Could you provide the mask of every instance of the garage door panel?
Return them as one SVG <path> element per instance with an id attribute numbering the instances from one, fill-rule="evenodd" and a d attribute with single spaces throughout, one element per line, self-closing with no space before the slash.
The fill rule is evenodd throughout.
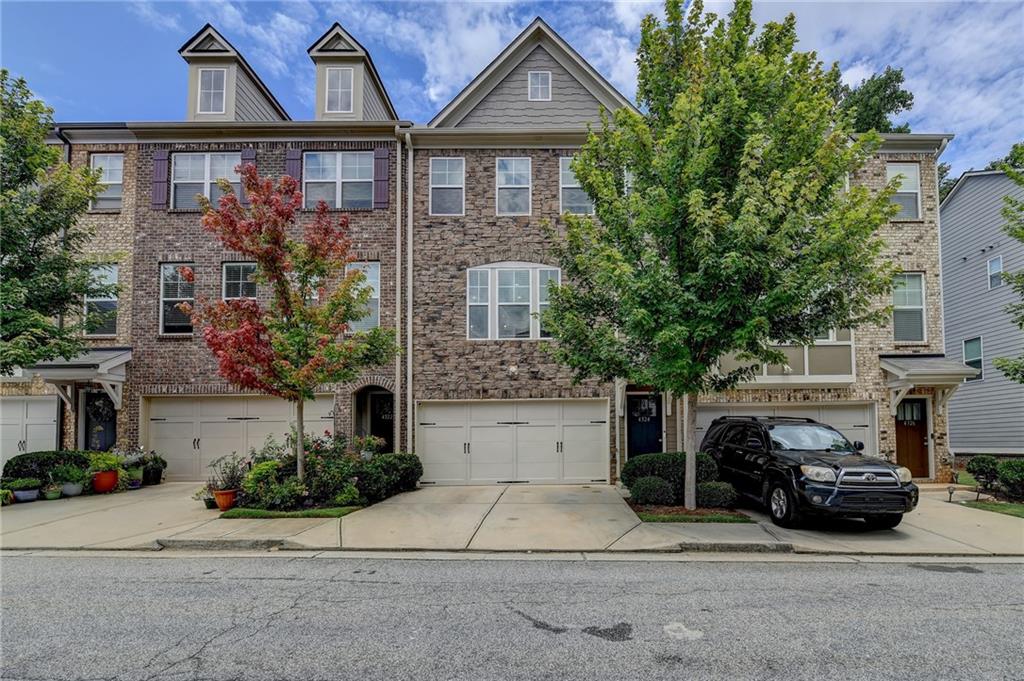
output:
<path id="1" fill-rule="evenodd" d="M 467 405 L 463 403 L 425 403 L 417 406 L 417 423 L 436 425 L 453 425 L 464 426 L 467 418 Z"/>
<path id="2" fill-rule="evenodd" d="M 439 483 L 462 483 L 468 478 L 467 455 L 465 451 L 466 436 L 464 425 L 435 426 L 423 427 L 420 432 L 420 449 L 430 455 L 421 457 L 424 471 L 422 480 Z"/>
<path id="3" fill-rule="evenodd" d="M 271 438 L 277 445 L 286 443 L 291 431 L 289 422 L 282 419 L 274 420 L 268 419 L 262 419 L 245 422 L 245 438 L 244 455 L 254 449 L 260 451 Z M 306 431 L 311 434 L 322 435 L 322 430 L 312 430 L 306 421 Z"/>
<path id="4" fill-rule="evenodd" d="M 216 459 L 223 456 L 234 454 L 245 457 L 247 450 L 244 446 L 245 423 L 238 421 L 221 422 L 217 421 L 201 421 L 199 427 L 200 458 L 199 463 L 201 475 L 206 476 L 210 473 L 209 464 Z"/>
<path id="5" fill-rule="evenodd" d="M 58 397 L 52 396 L 12 397 L 0 398 L 0 466 L 9 459 L 20 454 L 37 451 L 51 451 L 57 448 L 57 413 Z"/>
<path id="6" fill-rule="evenodd" d="M 179 399 L 175 398 L 161 399 L 154 398 L 149 401 L 149 414 L 151 418 L 156 418 L 169 419 L 173 418 L 180 419 L 193 419 L 197 413 L 198 406 L 195 400 L 189 399 Z"/>
<path id="7" fill-rule="evenodd" d="M 247 400 L 244 398 L 203 398 L 198 401 L 198 414 L 200 418 L 214 417 L 221 418 L 233 417 L 236 418 L 244 418 L 246 415 L 246 404 Z"/>
<path id="8" fill-rule="evenodd" d="M 596 420 L 605 421 L 609 418 L 608 404 L 603 401 L 585 401 L 577 400 L 575 401 L 567 401 L 562 403 L 562 413 L 563 423 L 579 422 L 584 423 L 589 423 Z"/>
<path id="9" fill-rule="evenodd" d="M 534 402 L 526 401 L 518 402 L 516 409 L 515 420 L 520 421 L 527 421 L 531 423 L 556 423 L 561 419 L 562 405 L 556 402 L 540 400 Z"/>
<path id="10" fill-rule="evenodd" d="M 195 436 L 192 423 L 180 423 L 161 421 L 153 421 L 149 425 L 150 448 L 156 451 L 167 460 L 168 464 L 166 474 L 168 480 L 193 480 L 200 479 L 199 462 L 199 453 L 194 447 L 194 440 Z"/>
<path id="11" fill-rule="evenodd" d="M 469 403 L 469 418 L 471 423 L 495 423 L 501 421 L 512 421 L 516 420 L 516 402 L 476 402 L 474 403 Z"/>
<path id="12" fill-rule="evenodd" d="M 470 430 L 469 476 L 471 482 L 490 482 L 516 479 L 514 442 L 512 427 L 507 425 L 471 425 Z"/>
<path id="13" fill-rule="evenodd" d="M 528 424 L 516 426 L 516 479 L 536 481 L 558 481 L 560 477 L 560 468 L 557 447 L 557 425 Z"/>
<path id="14" fill-rule="evenodd" d="M 575 482 L 589 482 L 597 480 L 607 480 L 609 472 L 609 465 L 607 436 L 604 424 L 563 424 L 562 435 L 563 476 L 566 481 Z"/>

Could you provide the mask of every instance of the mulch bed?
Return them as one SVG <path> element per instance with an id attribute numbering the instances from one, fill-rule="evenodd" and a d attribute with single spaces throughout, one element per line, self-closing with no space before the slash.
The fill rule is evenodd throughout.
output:
<path id="1" fill-rule="evenodd" d="M 635 512 L 642 512 L 654 515 L 659 515 L 672 516 L 676 515 L 687 516 L 719 516 L 723 515 L 732 516 L 743 518 L 749 518 L 749 516 L 734 510 L 722 508 L 700 508 L 693 510 L 686 509 L 684 506 L 669 506 L 643 505 L 627 502 Z"/>

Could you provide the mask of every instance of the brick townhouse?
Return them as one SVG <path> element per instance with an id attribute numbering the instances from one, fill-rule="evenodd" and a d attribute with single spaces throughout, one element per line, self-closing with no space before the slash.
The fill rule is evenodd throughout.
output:
<path id="1" fill-rule="evenodd" d="M 117 300 L 84 303 L 117 310 L 116 321 L 88 340 L 92 349 L 83 357 L 33 366 L 3 384 L 3 456 L 56 446 L 93 448 L 139 443 L 167 456 L 169 479 L 200 480 L 210 459 L 232 451 L 242 452 L 288 432 L 295 408 L 280 400 L 240 392 L 217 377 L 212 356 L 175 304 L 186 299 L 266 295 L 247 278 L 252 266 L 218 247 L 200 228 L 194 194 L 216 197 L 218 176 L 237 182 L 233 169 L 238 162 L 254 162 L 264 175 L 300 177 L 308 203 L 321 198 L 349 217 L 357 256 L 376 292 L 369 315 L 359 323 L 394 328 L 403 350 L 401 358 L 346 385 L 324 385 L 307 412 L 311 430 L 380 435 L 393 449 L 415 451 L 424 460 L 424 484 L 482 484 L 510 481 L 579 483 L 613 481 L 629 456 L 696 447 L 682 440 L 683 401 L 623 381 L 574 383 L 543 349 L 547 335 L 539 320 L 550 284 L 560 281 L 546 228 L 560 229 L 562 213 L 592 210 L 567 164 L 601 111 L 632 105 L 539 17 L 425 126 L 400 120 L 367 51 L 337 23 L 308 48 L 317 75 L 314 120 L 293 121 L 237 50 L 211 26 L 204 27 L 179 50 L 190 70 L 184 122 L 57 125 L 52 140 L 65 146 L 73 163 L 103 167 L 108 189 L 85 218 L 98 227 L 89 255 L 123 286 Z M 948 476 L 945 404 L 970 369 L 943 357 L 936 164 L 949 135 L 887 135 L 882 149 L 850 182 L 876 187 L 901 174 L 900 214 L 884 228 L 888 257 L 902 269 L 893 297 L 890 324 L 853 330 L 836 329 L 810 347 L 786 347 L 787 365 L 765 367 L 754 381 L 728 393 L 700 396 L 699 432 L 718 414 L 805 415 L 833 424 L 872 453 L 900 462 L 924 480 Z M 196 269 L 194 286 L 178 278 L 180 264 Z"/>

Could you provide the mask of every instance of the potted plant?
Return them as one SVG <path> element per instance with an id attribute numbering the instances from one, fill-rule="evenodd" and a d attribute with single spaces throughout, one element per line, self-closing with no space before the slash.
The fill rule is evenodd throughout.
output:
<path id="1" fill-rule="evenodd" d="M 38 478 L 18 478 L 5 483 L 5 487 L 12 492 L 16 501 L 21 502 L 27 502 L 34 501 L 38 499 L 41 482 Z"/>
<path id="2" fill-rule="evenodd" d="M 145 450 L 140 446 L 135 448 L 123 450 L 119 449 L 112 451 L 123 459 L 121 466 L 126 472 L 126 478 L 125 483 L 128 490 L 135 490 L 141 488 L 143 483 Z"/>
<path id="3" fill-rule="evenodd" d="M 51 478 L 51 482 L 42 488 L 42 493 L 45 500 L 58 500 L 61 496 L 61 485 L 52 481 L 52 475 Z"/>
<path id="4" fill-rule="evenodd" d="M 244 460 L 233 452 L 231 455 L 220 457 L 211 462 L 209 466 L 213 472 L 209 483 L 218 507 L 222 511 L 227 511 L 235 505 L 237 499 L 237 495 L 248 469 Z"/>
<path id="5" fill-rule="evenodd" d="M 217 505 L 209 482 L 196 490 L 196 491 L 192 496 L 193 499 L 204 502 L 207 509 L 216 509 Z"/>
<path id="6" fill-rule="evenodd" d="M 55 467 L 51 473 L 51 478 L 56 482 L 61 483 L 61 491 L 63 496 L 70 497 L 81 495 L 85 484 L 89 478 L 89 474 L 87 470 L 70 464 L 63 464 Z"/>
<path id="7" fill-rule="evenodd" d="M 92 475 L 92 488 L 94 493 L 107 493 L 113 491 L 118 485 L 118 470 L 121 466 L 122 459 L 115 454 L 104 452 L 95 452 L 90 455 L 90 467 L 89 471 Z"/>
<path id="8" fill-rule="evenodd" d="M 156 485 L 161 483 L 164 471 L 168 465 L 166 460 L 153 450 L 143 457 L 143 485 Z"/>
<path id="9" fill-rule="evenodd" d="M 371 435 L 366 436 L 360 436 L 353 438 L 352 444 L 354 451 L 358 452 L 363 460 L 368 460 L 372 458 L 374 454 L 380 451 L 386 443 L 383 438 Z"/>

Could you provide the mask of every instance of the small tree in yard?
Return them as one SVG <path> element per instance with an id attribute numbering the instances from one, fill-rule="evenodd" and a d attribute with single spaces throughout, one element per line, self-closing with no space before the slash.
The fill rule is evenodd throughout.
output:
<path id="1" fill-rule="evenodd" d="M 264 304 L 254 298 L 211 302 L 203 299 L 194 310 L 185 305 L 219 363 L 219 374 L 235 385 L 295 402 L 297 409 L 295 449 L 298 479 L 305 480 L 303 402 L 314 398 L 314 389 L 323 384 L 354 380 L 364 368 L 386 364 L 397 352 L 392 331 L 379 328 L 353 334 L 350 323 L 365 317 L 371 292 L 360 269 L 345 270 L 352 260 L 347 215 L 333 222 L 323 201 L 319 202 L 313 220 L 305 226 L 301 241 L 288 235 L 296 230 L 296 217 L 303 203 L 296 179 L 286 176 L 276 182 L 259 176 L 254 165 L 246 164 L 240 171 L 249 206 L 243 206 L 225 180 L 220 185 L 225 192 L 216 208 L 201 198 L 204 213 L 201 224 L 226 248 L 256 262 L 256 280 L 269 289 L 270 301 Z M 194 274 L 184 267 L 181 274 L 190 281 Z"/>
<path id="2" fill-rule="evenodd" d="M 1010 237 L 1024 244 L 1024 200 L 1005 195 L 1002 213 L 1007 222 L 1003 229 Z M 1002 273 L 1002 275 L 1022 301 L 1007 306 L 1007 310 L 1010 314 L 1015 325 L 1024 331 L 1024 269 L 1013 272 Z M 1024 188 L 1024 141 L 1013 145 L 1012 151 L 999 166 L 1017 187 Z M 1024 384 L 1024 354 L 1014 358 L 995 358 L 993 364 L 1011 380 Z"/>
<path id="3" fill-rule="evenodd" d="M 851 119 L 831 98 L 839 82 L 838 68 L 825 69 L 813 54 L 795 52 L 795 19 L 765 24 L 756 38 L 750 0 L 739 0 L 727 20 L 719 21 L 695 0 L 685 20 L 680 0 L 667 0 L 665 25 L 650 16 L 644 20 L 638 57 L 640 113 L 620 108 L 591 135 L 572 164 L 579 182 L 595 202 L 595 218 L 566 215 L 567 230 L 555 250 L 566 277 L 553 292 L 545 321 L 557 340 L 550 351 L 578 377 L 622 378 L 688 399 L 687 440 L 695 445 L 697 394 L 731 388 L 752 377 L 759 364 L 785 364 L 786 358 L 775 346 L 780 343 L 811 344 L 821 332 L 884 320 L 883 296 L 890 291 L 893 268 L 878 261 L 884 243 L 877 230 L 892 216 L 891 187 L 875 194 L 862 187 L 844 188 L 846 177 L 863 165 L 881 142 L 874 133 L 851 139 Z M 685 505 L 696 507 L 695 456 L 686 456 Z M 719 359 L 734 353 L 745 365 L 720 374 Z"/>

